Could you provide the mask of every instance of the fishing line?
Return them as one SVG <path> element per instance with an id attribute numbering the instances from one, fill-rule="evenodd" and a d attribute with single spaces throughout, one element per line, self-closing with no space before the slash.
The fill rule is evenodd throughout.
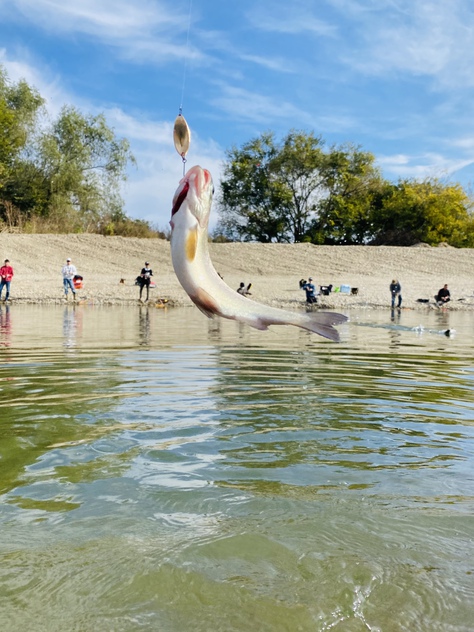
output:
<path id="1" fill-rule="evenodd" d="M 190 34 L 192 11 L 193 0 L 190 0 L 189 4 L 188 25 L 186 38 L 185 53 L 185 59 L 183 72 L 183 76 L 181 98 L 179 112 L 180 116 L 182 113 L 183 105 L 185 88 L 186 80 L 187 68 L 190 51 L 189 46 Z"/>
<path id="2" fill-rule="evenodd" d="M 189 149 L 191 138 L 191 133 L 188 125 L 182 113 L 186 80 L 187 69 L 187 65 L 189 57 L 189 45 L 191 22 L 193 0 L 190 0 L 189 5 L 188 26 L 187 30 L 185 56 L 181 97 L 178 115 L 175 121 L 173 130 L 174 144 L 177 151 L 181 156 L 183 164 L 183 177 L 185 174 L 186 155 Z"/>

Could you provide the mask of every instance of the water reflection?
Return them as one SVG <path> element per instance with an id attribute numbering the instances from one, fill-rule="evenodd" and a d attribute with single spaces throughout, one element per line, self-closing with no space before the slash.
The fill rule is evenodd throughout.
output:
<path id="1" fill-rule="evenodd" d="M 150 346 L 150 312 L 148 306 L 140 306 L 138 311 L 139 321 L 139 346 Z"/>
<path id="2" fill-rule="evenodd" d="M 445 332 L 452 329 L 450 325 L 450 311 L 447 309 L 441 309 L 435 312 L 436 323 L 439 329 L 440 330 Z"/>
<path id="3" fill-rule="evenodd" d="M 400 308 L 394 309 L 396 308 L 391 308 L 391 321 L 397 323 L 401 322 L 400 321 L 401 314 L 401 310 Z"/>
<path id="4" fill-rule="evenodd" d="M 401 337 L 401 331 L 396 328 L 390 328 L 390 341 L 389 348 L 394 349 L 402 342 Z M 391 314 L 390 321 L 396 325 L 399 325 L 401 321 L 401 308 L 391 308 Z"/>
<path id="5" fill-rule="evenodd" d="M 82 330 L 83 310 L 79 307 L 75 305 L 68 305 L 64 307 L 63 316 L 63 328 L 64 346 L 67 348 L 73 348 L 77 346 L 78 338 L 81 338 Z"/>
<path id="6" fill-rule="evenodd" d="M 7 305 L 0 305 L 0 346 L 7 347 L 11 346 L 11 320 L 10 305 L 6 304 Z"/>

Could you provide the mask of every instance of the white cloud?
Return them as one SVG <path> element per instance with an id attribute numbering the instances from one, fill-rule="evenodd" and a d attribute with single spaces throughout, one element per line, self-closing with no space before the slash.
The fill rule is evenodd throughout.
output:
<path id="1" fill-rule="evenodd" d="M 420 156 L 412 156 L 404 154 L 397 154 L 389 156 L 378 156 L 377 162 L 383 170 L 384 177 L 392 178 L 412 178 L 420 180 L 427 178 L 444 178 L 472 163 L 472 159 L 446 158 L 448 157 L 435 153 L 427 153 Z"/>
<path id="2" fill-rule="evenodd" d="M 8 8 L 0 4 L 0 15 L 8 13 L 8 19 L 15 19 L 13 8 L 17 11 L 16 18 L 24 22 L 29 22 L 49 33 L 53 33 L 55 37 L 76 34 L 86 36 L 106 45 L 115 47 L 123 58 L 139 60 L 157 64 L 176 59 L 182 59 L 185 55 L 192 60 L 207 58 L 194 46 L 186 46 L 186 35 L 189 24 L 188 15 L 179 12 L 178 7 L 169 8 L 166 3 L 155 0 L 142 0 L 138 3 L 132 3 L 127 0 L 72 0 L 68 2 L 61 0 L 13 0 Z"/>
<path id="3" fill-rule="evenodd" d="M 297 69 L 295 65 L 287 60 L 279 57 L 266 57 L 258 55 L 242 54 L 239 56 L 243 61 L 247 61 L 256 65 L 258 65 L 273 71 L 288 73 L 294 73 Z"/>
<path id="4" fill-rule="evenodd" d="M 378 158 L 378 162 L 382 165 L 397 166 L 403 166 L 408 164 L 410 160 L 409 156 L 401 154 L 389 156 L 382 157 Z"/>
<path id="5" fill-rule="evenodd" d="M 306 114 L 292 104 L 284 101 L 280 98 L 276 99 L 271 97 L 249 91 L 243 88 L 222 84 L 220 84 L 220 96 L 210 98 L 211 103 L 225 112 L 233 120 L 243 120 L 255 122 L 263 124 L 267 124 L 269 120 L 279 120 L 287 118 L 294 119 L 297 127 L 296 122 L 304 122 L 300 119 L 305 119 L 305 125 L 308 120 Z"/>
<path id="6" fill-rule="evenodd" d="M 474 48 L 471 43 L 474 29 L 474 8 L 471 0 L 416 0 L 327 0 L 317 3 L 311 0 L 298 0 L 291 3 L 274 1 L 270 4 L 262 0 L 246 14 L 252 27 L 264 31 L 300 36 L 309 35 L 330 46 L 326 51 L 331 57 L 331 65 L 335 60 L 363 74 L 384 77 L 387 73 L 414 76 L 424 76 L 434 78 L 437 87 L 465 87 L 474 85 Z M 321 60 L 321 47 L 316 47 L 315 52 Z"/>
<path id="7" fill-rule="evenodd" d="M 360 121 L 351 115 L 347 107 L 318 106 L 317 111 L 305 109 L 283 99 L 281 95 L 273 96 L 250 91 L 246 89 L 222 83 L 218 85 L 220 94 L 209 99 L 211 105 L 221 110 L 224 116 L 230 120 L 254 124 L 262 130 L 281 128 L 290 129 L 312 129 L 318 133 L 323 130 L 325 134 L 335 132 L 339 133 L 361 128 Z"/>
<path id="8" fill-rule="evenodd" d="M 472 154 L 472 158 L 474 159 L 474 136 L 470 135 L 465 137 L 451 140 L 450 144 L 455 147 L 461 148 L 466 150 Z"/>
<path id="9" fill-rule="evenodd" d="M 434 77 L 440 85 L 465 87 L 474 85 L 474 76 L 471 69 L 474 62 L 474 49 L 472 45 L 472 33 L 474 26 L 474 15 L 470 0 L 458 0 L 452 3 L 441 0 L 402 0 L 373 3 L 369 6 L 354 0 L 332 0 L 333 5 L 350 18 L 351 26 L 354 30 L 355 40 L 342 49 L 342 57 L 347 64 L 362 72 L 381 75 L 388 72 L 401 72 L 411 75 L 422 75 Z"/>
<path id="10" fill-rule="evenodd" d="M 337 27 L 333 24 L 317 17 L 318 10 L 313 3 L 298 2 L 294 1 L 290 3 L 286 2 L 279 4 L 276 1 L 271 3 L 267 2 L 261 2 L 245 13 L 250 25 L 259 30 L 286 34 L 300 34 L 305 32 L 313 34 L 318 36 L 331 37 L 335 35 L 337 31 Z"/>
<path id="11" fill-rule="evenodd" d="M 178 30 L 182 22 L 179 15 L 167 11 L 162 4 L 148 0 L 141 0 L 139 4 L 130 2 L 126 0 L 77 0 L 66 3 L 62 0 L 13 0 L 14 4 L 26 19 L 42 26 L 48 30 L 67 32 L 79 32 L 88 34 L 105 36 L 111 39 L 130 39 L 144 33 L 149 33 L 155 28 L 173 28 Z"/>
<path id="12" fill-rule="evenodd" d="M 173 121 L 155 121 L 147 120 L 144 116 L 135 118 L 131 115 L 118 108 L 107 109 L 105 113 L 108 122 L 116 129 L 121 129 L 120 133 L 130 139 L 152 143 L 156 146 L 164 146 L 168 145 L 173 146 Z"/>

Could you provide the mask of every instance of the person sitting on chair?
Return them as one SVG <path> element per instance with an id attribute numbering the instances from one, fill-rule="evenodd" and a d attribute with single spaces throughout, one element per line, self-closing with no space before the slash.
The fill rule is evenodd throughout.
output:
<path id="1" fill-rule="evenodd" d="M 317 303 L 317 298 L 315 292 L 315 287 L 313 283 L 312 282 L 312 277 L 309 277 L 308 282 L 303 285 L 301 289 L 304 289 L 306 293 L 306 301 L 308 304 L 312 304 Z"/>
<path id="2" fill-rule="evenodd" d="M 240 294 L 244 296 L 252 294 L 249 291 L 252 285 L 250 282 L 246 288 L 244 282 L 241 282 L 239 287 L 236 291 Z"/>
<path id="3" fill-rule="evenodd" d="M 439 290 L 437 296 L 436 294 L 435 299 L 438 305 L 442 305 L 445 304 L 450 301 L 450 292 L 446 283 L 444 287 Z"/>

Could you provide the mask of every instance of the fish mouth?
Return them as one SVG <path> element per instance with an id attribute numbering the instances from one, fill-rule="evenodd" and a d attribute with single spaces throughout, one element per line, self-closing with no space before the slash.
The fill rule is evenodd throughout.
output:
<path id="1" fill-rule="evenodd" d="M 171 218 L 172 217 L 178 212 L 180 208 L 187 196 L 189 189 L 189 182 L 185 181 L 181 190 L 177 196 L 172 208 L 171 214 Z"/>

